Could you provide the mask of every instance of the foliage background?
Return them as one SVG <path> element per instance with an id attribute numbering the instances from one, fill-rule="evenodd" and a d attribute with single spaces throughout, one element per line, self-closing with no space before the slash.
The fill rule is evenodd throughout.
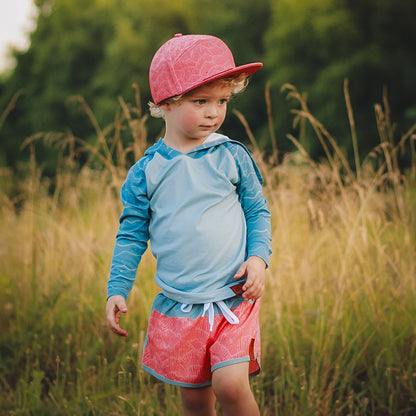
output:
<path id="1" fill-rule="evenodd" d="M 402 129 L 397 135 L 407 131 L 415 117 L 416 66 L 414 18 L 416 14 L 416 3 L 411 0 L 295 0 L 180 0 L 173 2 L 169 0 L 89 0 L 35 0 L 39 12 L 37 26 L 31 36 L 31 46 L 27 52 L 15 52 L 16 64 L 15 70 L 0 77 L 0 109 L 4 110 L 17 92 L 22 92 L 0 129 L 0 165 L 16 167 L 23 154 L 20 150 L 23 141 L 33 134 L 49 131 L 68 131 L 83 139 L 92 138 L 94 132 L 85 114 L 70 97 L 79 94 L 85 99 L 102 127 L 112 125 L 118 106 L 118 96 L 129 102 L 134 101 L 133 83 L 140 86 L 142 106 L 149 102 L 148 69 L 154 51 L 175 33 L 209 33 L 223 38 L 234 53 L 237 65 L 258 60 L 265 63 L 265 68 L 253 77 L 251 87 L 233 103 L 245 116 L 263 148 L 271 147 L 265 133 L 268 129 L 264 96 L 266 83 L 271 82 L 270 91 L 275 133 L 282 152 L 294 149 L 286 137 L 289 132 L 299 138 L 302 132 L 292 126 L 290 111 L 296 104 L 286 101 L 280 87 L 290 82 L 308 95 L 310 107 L 351 157 L 348 120 L 345 116 L 343 81 L 348 78 L 352 104 L 355 112 L 360 148 L 364 155 L 378 143 L 377 131 L 373 123 L 374 115 L 373 105 L 381 100 L 385 88 L 392 111 L 392 117 Z M 246 135 L 236 117 L 229 117 L 223 129 L 230 135 L 245 140 Z M 54 172 L 56 154 L 45 147 L 38 155 L 47 172 Z M 314 158 L 322 156 L 321 147 L 303 136 L 302 143 Z M 157 120 L 148 120 L 149 140 L 155 141 L 163 125 Z"/>
<path id="2" fill-rule="evenodd" d="M 153 281 L 154 261 L 148 252 L 143 259 L 124 323 L 131 337 L 121 340 L 110 333 L 104 319 L 105 289 L 120 209 L 119 190 L 128 167 L 160 133 L 163 125 L 143 111 L 149 98 L 147 69 L 155 49 L 175 33 L 210 33 L 224 38 L 234 52 L 237 64 L 258 60 L 266 62 L 245 93 L 233 100 L 224 131 L 248 143 L 265 179 L 265 192 L 272 214 L 273 255 L 262 304 L 262 330 L 263 372 L 252 384 L 262 415 L 370 415 L 414 415 L 416 411 L 416 335 L 414 322 L 416 287 L 416 185 L 415 60 L 414 1 L 371 0 L 177 1 L 126 0 L 37 0 L 39 18 L 29 51 L 15 54 L 17 66 L 0 79 L 0 313 L 0 413 L 10 415 L 180 415 L 179 391 L 154 380 L 138 366 L 152 297 L 158 290 Z"/>

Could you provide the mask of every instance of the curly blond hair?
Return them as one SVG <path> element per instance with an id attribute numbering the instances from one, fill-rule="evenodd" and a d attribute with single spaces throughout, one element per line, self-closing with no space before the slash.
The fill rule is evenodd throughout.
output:
<path id="1" fill-rule="evenodd" d="M 236 77 L 227 77 L 212 81 L 206 84 L 200 85 L 202 86 L 211 85 L 230 86 L 233 95 L 240 93 L 245 90 L 248 83 L 248 78 L 246 74 L 241 74 Z M 169 98 L 156 105 L 151 101 L 148 103 L 151 116 L 158 118 L 165 118 L 165 114 L 164 110 L 162 106 L 166 103 L 170 103 L 179 102 L 183 97 L 199 88 L 199 87 L 186 93 Z"/>

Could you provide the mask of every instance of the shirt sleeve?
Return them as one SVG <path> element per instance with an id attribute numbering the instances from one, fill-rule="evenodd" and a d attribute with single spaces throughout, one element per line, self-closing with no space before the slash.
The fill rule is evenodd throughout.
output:
<path id="1" fill-rule="evenodd" d="M 145 164 L 142 159 L 131 168 L 123 185 L 121 191 L 121 198 L 124 208 L 120 219 L 120 223 L 113 252 L 110 274 L 107 289 L 107 298 L 114 295 L 122 295 L 126 300 L 134 282 L 138 266 L 142 256 L 147 248 L 149 237 L 149 201 L 146 190 Z"/>
<path id="2" fill-rule="evenodd" d="M 229 148 L 233 155 L 237 165 L 239 175 L 239 179 L 237 185 L 237 191 L 241 205 L 244 211 L 247 227 L 247 257 L 252 256 L 257 256 L 263 259 L 268 267 L 271 253 L 271 223 L 270 219 L 271 215 L 267 207 L 267 202 L 263 195 L 262 186 L 263 181 L 254 160 L 245 146 L 238 142 L 232 142 Z"/>

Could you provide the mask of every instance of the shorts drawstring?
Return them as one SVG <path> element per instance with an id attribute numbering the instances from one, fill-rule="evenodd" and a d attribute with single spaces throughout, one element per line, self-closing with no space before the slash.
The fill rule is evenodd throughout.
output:
<path id="1" fill-rule="evenodd" d="M 214 303 L 218 306 L 226 320 L 231 324 L 234 325 L 239 323 L 239 319 L 230 309 L 223 301 L 213 302 L 205 303 L 201 317 L 205 316 L 206 312 L 208 312 L 208 316 L 210 328 L 210 331 L 212 331 L 214 323 L 214 317 L 215 313 L 214 308 Z M 181 307 L 182 312 L 188 313 L 192 310 L 193 304 L 187 304 L 183 303 Z"/>

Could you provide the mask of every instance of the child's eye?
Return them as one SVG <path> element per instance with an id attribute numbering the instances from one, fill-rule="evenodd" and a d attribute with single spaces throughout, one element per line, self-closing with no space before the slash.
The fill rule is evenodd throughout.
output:
<path id="1" fill-rule="evenodd" d="M 194 103 L 198 105 L 202 105 L 206 103 L 206 100 L 204 99 L 198 99 L 194 100 Z"/>
<path id="2" fill-rule="evenodd" d="M 228 103 L 229 100 L 226 98 L 219 100 L 219 104 L 223 105 Z"/>

